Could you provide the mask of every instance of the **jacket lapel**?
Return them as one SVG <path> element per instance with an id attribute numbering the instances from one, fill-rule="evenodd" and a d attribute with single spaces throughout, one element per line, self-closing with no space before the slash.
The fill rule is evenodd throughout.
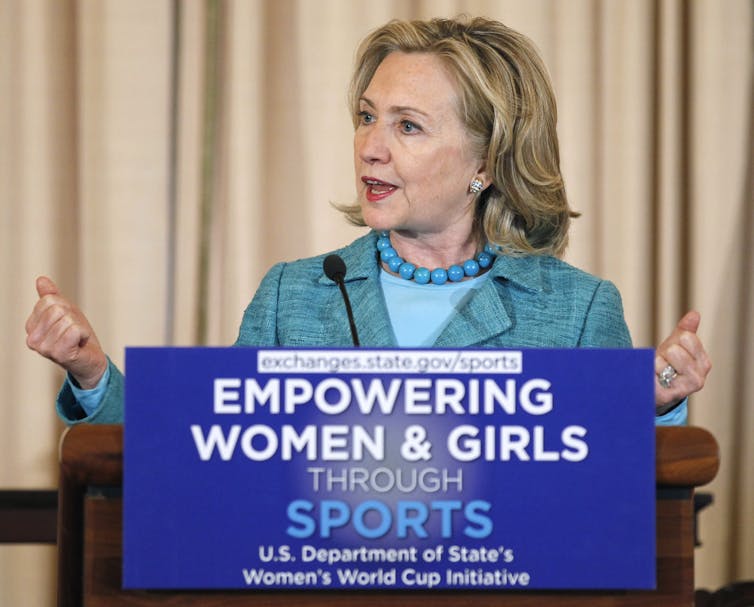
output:
<path id="1" fill-rule="evenodd" d="M 464 348 L 485 342 L 509 330 L 512 325 L 511 319 L 498 292 L 498 286 L 494 278 L 490 276 L 473 296 L 454 316 L 442 332 L 435 343 L 435 347 L 458 348 Z"/>
<path id="2" fill-rule="evenodd" d="M 505 302 L 509 299 L 504 296 L 503 291 L 512 285 L 534 293 L 540 292 L 544 289 L 540 264 L 540 258 L 536 256 L 518 257 L 499 255 L 490 271 L 490 275 L 483 285 L 452 319 L 435 342 L 436 347 L 462 348 L 483 344 L 496 338 L 497 344 L 504 344 L 505 340 L 501 336 L 512 328 L 512 311 L 507 310 Z"/>

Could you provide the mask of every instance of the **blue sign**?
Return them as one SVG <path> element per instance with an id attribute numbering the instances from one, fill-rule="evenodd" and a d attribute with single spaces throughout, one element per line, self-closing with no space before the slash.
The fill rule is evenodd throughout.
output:
<path id="1" fill-rule="evenodd" d="M 650 589 L 655 586 L 654 377 L 652 350 L 312 350 L 232 348 L 129 348 L 127 354 L 124 484 L 124 587 L 131 589 L 522 589 Z"/>

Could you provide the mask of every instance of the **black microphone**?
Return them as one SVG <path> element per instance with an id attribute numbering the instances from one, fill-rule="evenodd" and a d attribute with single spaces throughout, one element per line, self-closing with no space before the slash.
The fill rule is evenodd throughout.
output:
<path id="1" fill-rule="evenodd" d="M 345 287 L 344 280 L 346 273 L 346 265 L 342 258 L 336 254 L 331 254 L 324 259 L 323 268 L 325 275 L 339 286 L 345 305 L 354 346 L 360 346 L 359 340 L 348 295 Z"/>

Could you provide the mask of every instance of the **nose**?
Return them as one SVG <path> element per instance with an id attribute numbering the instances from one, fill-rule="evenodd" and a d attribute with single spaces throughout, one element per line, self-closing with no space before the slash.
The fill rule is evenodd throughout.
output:
<path id="1" fill-rule="evenodd" d="M 391 156 L 386 134 L 378 125 L 371 125 L 367 126 L 363 126 L 356 131 L 354 138 L 354 149 L 355 153 L 360 160 L 369 164 L 374 164 L 385 163 L 389 161 Z"/>

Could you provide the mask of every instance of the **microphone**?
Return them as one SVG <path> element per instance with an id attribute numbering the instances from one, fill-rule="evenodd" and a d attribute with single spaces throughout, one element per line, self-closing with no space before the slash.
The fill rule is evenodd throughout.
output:
<path id="1" fill-rule="evenodd" d="M 344 280 L 346 273 L 346 265 L 342 258 L 336 254 L 331 254 L 324 259 L 323 268 L 325 275 L 339 286 L 345 305 L 354 346 L 360 346 L 359 340 L 348 295 L 345 287 Z"/>

